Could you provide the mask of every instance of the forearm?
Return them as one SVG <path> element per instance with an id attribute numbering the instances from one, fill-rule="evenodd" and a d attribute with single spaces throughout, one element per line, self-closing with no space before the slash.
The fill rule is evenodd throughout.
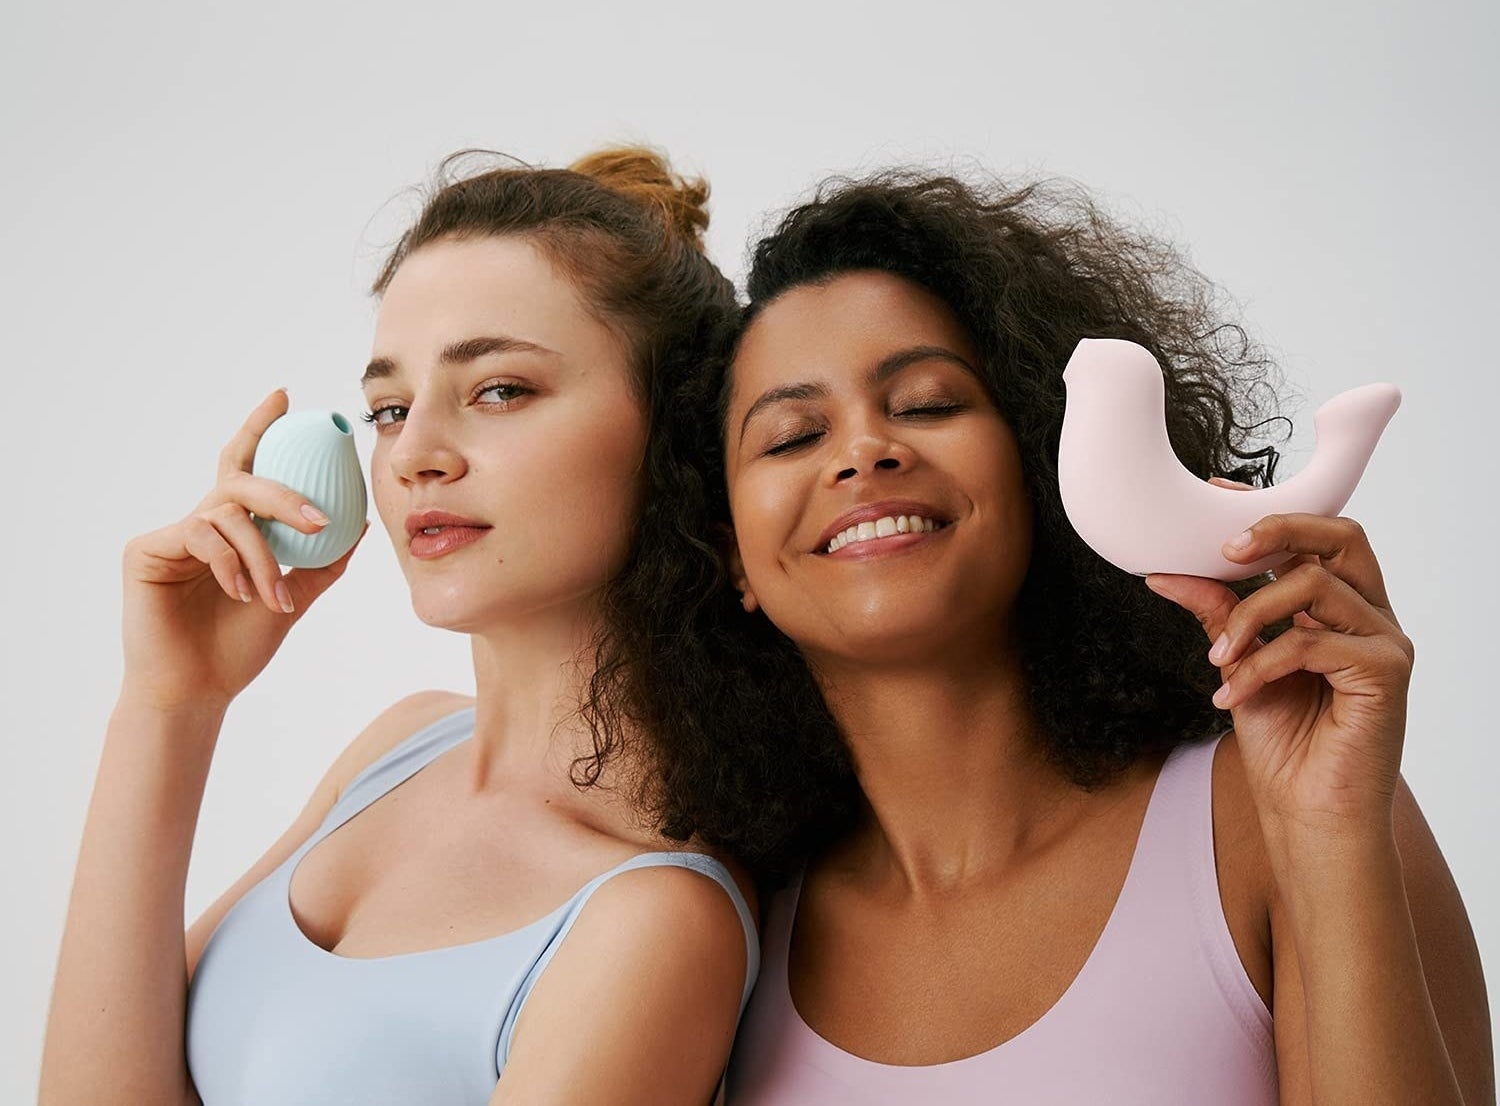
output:
<path id="1" fill-rule="evenodd" d="M 183 1103 L 193 1101 L 185 1058 L 186 960 L 184 937 L 184 888 L 193 839 L 212 752 L 227 706 L 212 704 L 166 712 L 121 697 L 110 717 L 82 837 L 49 1010 L 39 1095 L 39 1103 Z"/>
<path id="2" fill-rule="evenodd" d="M 1426 985 L 1393 831 L 1383 826 L 1350 834 L 1268 833 L 1272 869 L 1291 922 L 1304 990 L 1307 1048 L 1314 1100 L 1319 1104 L 1439 1104 L 1459 1106 L 1463 1100 Z"/>

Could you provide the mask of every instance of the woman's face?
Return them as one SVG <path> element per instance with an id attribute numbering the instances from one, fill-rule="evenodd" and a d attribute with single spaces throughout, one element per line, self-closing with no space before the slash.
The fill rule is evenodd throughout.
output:
<path id="1" fill-rule="evenodd" d="M 1032 520 L 1016 441 L 977 377 L 978 351 L 950 308 L 920 285 L 883 272 L 862 271 L 786 291 L 760 312 L 743 337 L 734 363 L 726 428 L 726 469 L 737 549 L 733 572 L 748 598 L 811 657 L 834 656 L 861 663 L 899 663 L 946 653 L 995 652 L 1029 563 Z"/>
<path id="2" fill-rule="evenodd" d="M 429 242 L 403 260 L 383 295 L 363 394 L 376 419 L 371 471 L 373 498 L 410 586 L 416 613 L 427 624 L 468 632 L 586 602 L 621 569 L 640 506 L 646 422 L 632 385 L 630 357 L 622 340 L 593 315 L 577 291 L 528 240 L 516 236 Z M 413 557 L 406 522 L 409 512 L 439 509 L 490 524 L 478 540 L 435 558 Z"/>

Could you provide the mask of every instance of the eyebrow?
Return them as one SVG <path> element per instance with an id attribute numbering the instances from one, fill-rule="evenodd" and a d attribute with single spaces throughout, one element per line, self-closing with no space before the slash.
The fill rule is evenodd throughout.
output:
<path id="1" fill-rule="evenodd" d="M 959 365 L 978 379 L 978 371 L 965 359 L 945 347 L 923 345 L 911 347 L 893 352 L 880 360 L 866 376 L 865 382 L 868 387 L 881 383 L 913 364 L 928 360 L 944 360 Z M 827 397 L 829 388 L 824 384 L 813 381 L 780 386 L 767 390 L 752 403 L 742 420 L 740 437 L 742 441 L 751 418 L 762 410 L 779 402 Z"/>
<path id="2" fill-rule="evenodd" d="M 443 349 L 438 362 L 446 366 L 466 363 L 488 354 L 528 352 L 557 356 L 557 352 L 541 345 L 522 339 L 501 335 L 466 338 L 450 344 Z M 387 378 L 398 373 L 399 369 L 395 361 L 389 358 L 377 357 L 368 364 L 360 380 L 361 388 L 375 380 Z"/>

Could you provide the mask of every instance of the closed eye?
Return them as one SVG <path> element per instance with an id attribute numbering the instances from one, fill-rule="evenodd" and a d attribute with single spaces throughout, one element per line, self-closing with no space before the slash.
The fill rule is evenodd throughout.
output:
<path id="1" fill-rule="evenodd" d="M 770 447 L 764 451 L 766 455 L 779 455 L 791 452 L 814 441 L 822 435 L 823 431 L 813 431 L 793 438 Z"/>
<path id="2" fill-rule="evenodd" d="M 901 416 L 941 417 L 964 410 L 966 405 L 959 403 L 945 403 L 943 404 L 933 404 L 905 409 L 896 413 Z"/>

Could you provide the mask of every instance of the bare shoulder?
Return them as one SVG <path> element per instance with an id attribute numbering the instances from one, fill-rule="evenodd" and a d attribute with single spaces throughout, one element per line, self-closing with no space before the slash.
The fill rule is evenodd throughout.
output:
<path id="1" fill-rule="evenodd" d="M 715 879 L 679 865 L 654 865 L 621 872 L 599 886 L 584 906 L 518 1015 L 509 1053 L 494 1102 L 553 1102 L 565 1087 L 570 1101 L 653 1102 L 707 1102 L 729 1056 L 748 967 L 747 938 L 731 899 Z"/>
<path id="2" fill-rule="evenodd" d="M 722 945 L 707 932 L 716 929 L 729 934 L 742 945 L 744 938 L 738 912 L 726 889 L 716 880 L 695 869 L 673 864 L 659 864 L 634 869 L 612 877 L 599 887 L 585 909 L 597 907 L 596 916 L 608 915 L 611 920 L 643 928 L 669 923 L 673 931 L 693 929 L 715 946 Z M 736 874 L 734 865 L 722 860 L 754 916 L 754 895 L 746 893 L 743 873 Z"/>
<path id="3" fill-rule="evenodd" d="M 331 765 L 325 778 L 324 784 L 336 801 L 346 785 L 368 766 L 415 732 L 474 703 L 475 697 L 447 690 L 431 689 L 411 693 L 386 708 L 352 739 Z"/>

